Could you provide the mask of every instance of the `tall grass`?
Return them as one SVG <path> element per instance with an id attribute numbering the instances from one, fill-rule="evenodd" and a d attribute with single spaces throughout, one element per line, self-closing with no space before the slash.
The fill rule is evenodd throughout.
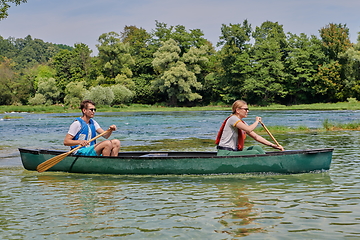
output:
<path id="1" fill-rule="evenodd" d="M 267 126 L 268 130 L 272 133 L 281 133 L 298 132 L 305 132 L 314 131 L 305 126 L 292 127 L 280 126 Z M 257 128 L 254 130 L 258 133 L 266 133 L 266 130 L 263 128 Z"/>
<path id="2" fill-rule="evenodd" d="M 33 106 L 29 105 L 16 106 L 10 105 L 4 105 L 0 106 L 0 113 L 13 112 L 28 112 L 33 113 L 31 112 L 38 113 L 52 113 L 67 112 L 70 110 L 61 105 L 52 105 L 48 106 L 42 105 L 37 105 Z"/>
<path id="3" fill-rule="evenodd" d="M 360 130 L 360 121 L 354 121 L 349 123 L 345 123 L 333 122 L 328 119 L 325 119 L 322 124 L 324 129 L 328 131 L 343 130 Z"/>

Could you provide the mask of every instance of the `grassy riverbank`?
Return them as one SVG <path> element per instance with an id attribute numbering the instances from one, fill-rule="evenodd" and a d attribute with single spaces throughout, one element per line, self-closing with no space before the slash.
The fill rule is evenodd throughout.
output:
<path id="1" fill-rule="evenodd" d="M 205 106 L 199 107 L 166 107 L 154 105 L 136 104 L 132 104 L 130 105 L 118 105 L 110 107 L 108 106 L 97 106 L 98 111 L 103 112 L 133 112 L 156 111 L 207 111 L 230 110 L 232 105 Z M 255 106 L 249 105 L 252 110 L 360 110 L 360 102 L 356 101 L 348 101 L 350 102 L 328 103 L 305 104 L 288 106 L 282 105 L 276 105 L 276 104 L 264 107 Z M 0 114 L 15 112 L 47 113 L 79 112 L 79 109 L 70 109 L 62 105 L 40 106 L 14 106 L 2 105 L 0 108 Z"/>

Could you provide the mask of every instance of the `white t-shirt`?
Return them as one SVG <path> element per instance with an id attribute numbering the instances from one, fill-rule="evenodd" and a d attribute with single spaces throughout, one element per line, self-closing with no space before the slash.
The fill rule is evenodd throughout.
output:
<path id="1" fill-rule="evenodd" d="M 68 133 L 69 134 L 73 136 L 77 136 L 76 135 L 81 129 L 81 124 L 80 122 L 76 120 L 70 125 Z M 90 140 L 92 135 L 92 132 L 89 124 L 87 124 L 88 126 L 88 136 L 87 140 Z M 94 125 L 96 130 L 100 128 L 100 125 L 94 120 L 93 119 Z M 79 140 L 85 140 L 85 134 L 81 134 L 79 137 Z"/>
<path id="2" fill-rule="evenodd" d="M 224 147 L 235 149 L 237 150 L 238 138 L 238 129 L 236 126 L 236 124 L 240 121 L 241 121 L 237 116 L 233 115 L 227 121 L 224 128 L 219 144 L 219 146 Z"/>

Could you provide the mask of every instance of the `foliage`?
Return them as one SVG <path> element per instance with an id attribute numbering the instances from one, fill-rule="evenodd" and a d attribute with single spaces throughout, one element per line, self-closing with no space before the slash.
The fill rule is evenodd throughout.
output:
<path id="1" fill-rule="evenodd" d="M 35 90 L 36 88 L 37 90 L 40 79 L 49 78 L 54 78 L 56 73 L 56 70 L 47 65 L 41 64 L 42 65 L 38 65 L 31 69 L 35 71 L 32 73 L 34 78 L 33 82 L 34 86 Z"/>
<path id="2" fill-rule="evenodd" d="M 123 31 L 121 34 L 121 41 L 126 44 L 130 46 L 129 52 L 133 59 L 135 64 L 131 65 L 130 67 L 133 74 L 136 78 L 142 74 L 155 74 L 151 63 L 153 59 L 153 55 L 157 48 L 151 43 L 152 37 L 150 33 L 146 32 L 146 30 L 142 28 L 138 28 L 135 26 L 125 26 Z"/>
<path id="3" fill-rule="evenodd" d="M 341 24 L 336 24 L 330 23 L 330 24 L 319 30 L 321 38 L 322 38 L 324 49 L 325 47 L 326 55 L 332 60 L 337 60 L 339 54 L 344 52 L 349 48 L 352 46 L 352 45 L 349 39 L 349 30 L 346 26 L 346 23 L 345 25 Z"/>
<path id="4" fill-rule="evenodd" d="M 22 3 L 26 3 L 28 1 L 26 0 L 0 0 L 0 20 L 4 19 L 8 17 L 8 10 L 10 7 L 10 3 L 16 3 L 14 4 L 18 5 Z"/>
<path id="5" fill-rule="evenodd" d="M 154 91 L 153 87 L 152 86 L 152 81 L 154 81 L 155 77 L 154 75 L 146 74 L 141 74 L 140 76 L 132 78 L 135 84 L 134 90 L 133 90 L 135 94 L 134 95 L 133 101 L 134 103 L 153 104 L 160 101 L 163 98 L 161 93 L 158 91 Z"/>
<path id="6" fill-rule="evenodd" d="M 320 64 L 318 72 L 315 77 L 316 78 L 316 82 L 315 89 L 319 94 L 326 95 L 327 99 L 334 100 L 332 101 L 340 100 L 344 99 L 344 96 L 343 96 L 341 91 L 338 91 L 345 86 L 342 85 L 340 74 L 341 66 L 338 61 L 333 61 L 327 64 L 321 65 Z"/>
<path id="7" fill-rule="evenodd" d="M 246 99 L 243 92 L 241 90 L 240 86 L 243 86 L 245 81 L 251 76 L 251 69 L 250 65 L 251 61 L 250 56 L 251 55 L 250 38 L 252 30 L 251 26 L 246 19 L 242 24 L 230 24 L 229 26 L 222 24 L 220 40 L 217 45 L 222 47 L 218 54 L 218 58 L 221 63 L 221 70 L 216 72 L 212 75 L 207 77 L 208 80 L 212 79 L 215 85 L 219 87 L 218 91 L 222 101 L 229 103 L 237 99 Z"/>
<path id="8" fill-rule="evenodd" d="M 323 122 L 323 128 L 327 130 L 327 131 L 342 130 L 360 130 L 360 123 L 359 121 L 355 121 L 348 123 L 346 123 L 334 122 L 328 119 L 325 119 Z"/>
<path id="9" fill-rule="evenodd" d="M 81 82 L 71 82 L 66 86 L 65 93 L 66 94 L 64 100 L 65 105 L 71 107 L 71 108 L 75 108 L 78 107 L 79 103 L 84 99 L 84 96 L 86 91 L 85 86 L 85 82 L 83 81 Z"/>
<path id="10" fill-rule="evenodd" d="M 157 101 L 158 97 L 157 92 L 151 89 L 151 82 L 155 76 L 155 72 L 152 63 L 153 59 L 153 55 L 157 49 L 157 46 L 153 42 L 152 35 L 142 28 L 138 28 L 135 26 L 125 26 L 120 38 L 122 42 L 129 45 L 129 52 L 133 59 L 135 64 L 129 66 L 130 69 L 133 75 L 132 78 L 125 79 L 127 81 L 132 80 L 131 86 L 129 86 L 125 83 L 120 82 L 115 79 L 116 83 L 124 84 L 128 88 L 135 94 L 132 102 L 145 103 L 152 103 Z"/>
<path id="11" fill-rule="evenodd" d="M 260 27 L 257 27 L 253 34 L 255 41 L 253 49 L 253 55 L 251 58 L 252 66 L 251 71 L 251 75 L 244 81 L 243 88 L 244 95 L 247 96 L 248 101 L 263 105 L 267 105 L 269 104 L 278 98 L 286 97 L 287 91 L 284 87 L 285 74 L 284 70 L 285 70 L 283 59 L 285 58 L 284 53 L 286 46 L 286 37 L 283 31 L 283 26 L 276 23 L 268 21 L 263 23 Z"/>
<path id="12" fill-rule="evenodd" d="M 135 88 L 135 84 L 132 80 L 132 79 L 127 77 L 127 76 L 123 74 L 119 74 L 115 77 L 115 81 L 116 85 L 120 85 L 119 84 L 124 86 L 129 89 L 133 89 Z"/>
<path id="13" fill-rule="evenodd" d="M 90 90 L 85 93 L 84 99 L 88 99 L 93 101 L 98 105 L 111 105 L 114 99 L 114 94 L 111 88 L 109 87 L 95 86 L 97 87 L 91 87 Z"/>
<path id="14" fill-rule="evenodd" d="M 1 54 L 6 57 L 12 59 L 16 64 L 15 69 L 20 70 L 20 69 L 29 68 L 36 66 L 37 64 L 41 64 L 49 62 L 52 57 L 58 52 L 60 51 L 59 47 L 51 43 L 47 43 L 42 40 L 38 39 L 34 39 L 29 35 L 23 39 L 19 38 L 17 39 L 10 37 L 7 39 L 0 38 L 0 46 L 4 46 L 6 47 L 5 51 L 1 51 L 0 55 Z"/>
<path id="15" fill-rule="evenodd" d="M 4 105 L 11 104 L 15 101 L 16 95 L 13 94 L 14 87 L 13 86 L 13 82 L 15 78 L 15 74 L 16 74 L 13 70 L 14 63 L 12 63 L 10 59 L 4 58 L 2 62 L 0 62 L 0 89 L 1 87 L 0 96 L 0 104 Z"/>
<path id="16" fill-rule="evenodd" d="M 136 104 L 126 104 L 128 105 L 101 106 L 101 112 L 119 112 L 119 108 L 121 108 L 121 111 L 128 112 L 169 111 L 226 111 L 230 113 L 231 109 L 231 105 L 222 104 L 205 106 L 179 107 L 167 107 L 162 105 Z M 352 103 L 348 102 L 328 103 L 302 104 L 289 106 L 283 105 L 275 104 L 268 106 L 258 106 L 250 105 L 252 111 L 255 110 L 263 111 L 276 110 L 344 110 L 360 110 L 360 102 L 358 101 Z M 29 105 L 0 105 L 0 113 L 17 112 L 56 113 L 61 113 L 65 112 L 78 113 L 79 109 L 71 109 L 64 107 L 61 103 L 60 104 L 48 106 L 40 105 L 33 106 Z"/>
<path id="17" fill-rule="evenodd" d="M 284 33 L 283 26 L 276 22 L 267 21 L 253 28 L 247 19 L 240 24 L 222 25 L 217 50 L 205 39 L 201 29 L 188 29 L 182 25 L 172 26 L 156 21 L 155 28 L 150 32 L 135 26 L 125 26 L 121 33 L 111 32 L 99 35 L 98 56 L 93 56 L 88 46 L 82 43 L 76 43 L 73 47 L 45 42 L 29 35 L 24 38 L 0 38 L 0 104 L 14 105 L 33 104 L 64 104 L 74 107 L 88 88 L 88 95 L 108 104 L 137 103 L 145 104 L 183 106 L 202 106 L 210 104 L 230 104 L 237 99 L 243 99 L 256 106 L 269 106 L 275 103 L 285 105 L 345 101 L 349 99 L 359 99 L 360 89 L 360 33 L 356 44 L 349 41 L 349 30 L 345 24 L 337 24 L 331 23 L 320 29 L 320 37 L 312 35 Z M 2 1 L 2 3 L 24 3 L 20 1 Z M 43 85 L 39 83 L 53 79 L 50 83 Z M 100 86 L 106 89 L 94 88 Z"/>
<path id="18" fill-rule="evenodd" d="M 28 101 L 30 105 L 44 105 L 46 102 L 46 97 L 42 94 L 40 93 L 36 93 L 34 97 L 29 99 L 29 101 Z M 47 105 L 49 105 L 48 103 Z"/>
<path id="19" fill-rule="evenodd" d="M 41 104 L 45 103 L 47 105 L 51 105 L 58 102 L 58 98 L 60 94 L 60 92 L 56 84 L 56 80 L 53 78 L 40 78 L 39 81 L 38 88 L 34 98 L 30 98 L 29 100 L 30 104 L 35 105 Z M 42 101 L 43 100 L 45 100 L 41 103 L 38 103 Z"/>
<path id="20" fill-rule="evenodd" d="M 321 96 L 315 98 L 313 97 L 319 95 L 318 89 L 316 87 L 316 79 L 315 77 L 318 71 L 318 66 L 322 64 L 326 59 L 324 52 L 322 50 L 322 44 L 320 40 L 313 35 L 309 37 L 302 33 L 301 35 L 289 34 L 288 39 L 287 38 L 288 44 L 286 50 L 287 54 L 284 62 L 284 66 L 286 70 L 285 79 L 285 86 L 288 92 L 287 96 L 285 98 L 286 104 L 311 103 L 321 99 Z"/>
<path id="21" fill-rule="evenodd" d="M 62 92 L 63 92 L 68 84 L 72 82 L 79 82 L 84 81 L 87 86 L 91 86 L 92 80 L 92 76 L 93 68 L 91 56 L 90 56 L 92 52 L 87 45 L 80 43 L 74 45 L 74 47 L 71 51 L 67 49 L 61 50 L 58 54 L 53 57 L 52 65 L 56 71 L 56 77 L 58 80 L 58 85 Z"/>
<path id="22" fill-rule="evenodd" d="M 201 71 L 200 64 L 207 61 L 207 59 L 204 55 L 205 53 L 203 48 L 195 48 L 191 47 L 188 52 L 184 53 L 182 57 L 180 57 L 181 50 L 175 40 L 171 39 L 163 43 L 163 44 L 154 55 L 153 67 L 159 73 L 159 77 L 154 82 L 154 88 L 166 93 L 169 99 L 169 105 L 176 106 L 178 102 L 183 102 L 187 101 L 192 102 L 203 97 L 195 91 L 202 89 L 202 84 L 198 82 L 195 74 L 199 74 Z"/>
<path id="23" fill-rule="evenodd" d="M 185 26 L 181 25 L 173 26 L 168 27 L 166 23 L 163 23 L 156 21 L 155 25 L 156 25 L 154 32 L 154 44 L 160 47 L 162 43 L 172 39 L 175 41 L 180 49 L 179 55 L 182 56 L 186 52 L 188 52 L 191 47 L 199 48 L 204 45 L 208 42 L 205 38 L 203 38 L 204 35 L 200 29 L 194 29 L 186 30 Z"/>
<path id="24" fill-rule="evenodd" d="M 345 86 L 341 91 L 345 93 L 343 94 L 347 97 L 356 97 L 360 96 L 360 40 L 358 43 L 353 45 L 354 46 L 349 48 L 343 53 L 339 54 L 339 60 L 342 64 L 342 78 L 347 80 L 345 82 Z"/>
<path id="25" fill-rule="evenodd" d="M 134 97 L 134 93 L 127 88 L 126 86 L 119 84 L 111 86 L 114 96 L 114 99 L 112 103 L 113 104 L 122 104 L 131 102 L 132 98 Z"/>
<path id="26" fill-rule="evenodd" d="M 160 90 L 163 92 L 167 92 L 170 100 L 170 105 L 175 106 L 177 105 L 177 101 L 184 102 L 185 100 L 192 101 L 203 98 L 197 93 L 193 92 L 192 88 L 199 89 L 202 87 L 201 83 L 197 82 L 195 74 L 192 72 L 187 70 L 186 65 L 182 62 L 179 61 L 167 71 L 163 75 L 161 78 L 162 82 L 157 82 L 157 84 L 161 83 L 161 85 L 158 85 Z"/>
<path id="27" fill-rule="evenodd" d="M 128 43 L 124 43 L 120 41 L 120 34 L 113 32 L 109 32 L 101 35 L 98 40 L 100 44 L 97 45 L 99 52 L 99 57 L 101 65 L 101 71 L 108 84 L 114 84 L 116 76 L 121 75 L 128 77 L 132 77 L 132 72 L 130 67 L 135 64 L 134 60 L 130 54 L 130 47 Z"/>

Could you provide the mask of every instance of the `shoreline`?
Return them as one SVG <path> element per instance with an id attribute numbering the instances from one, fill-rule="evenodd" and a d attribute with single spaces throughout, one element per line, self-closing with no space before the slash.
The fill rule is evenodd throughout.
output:
<path id="1" fill-rule="evenodd" d="M 206 106 L 184 107 L 167 107 L 154 105 L 136 104 L 129 105 L 116 105 L 111 107 L 109 106 L 102 106 L 98 105 L 97 108 L 102 112 L 137 112 L 178 111 L 226 111 L 231 109 L 231 105 Z M 360 110 L 360 102 L 339 102 L 337 103 L 325 103 L 305 104 L 288 106 L 276 104 L 271 105 L 267 106 L 256 106 L 248 104 L 251 110 L 281 111 L 292 110 L 317 110 L 321 111 L 328 110 Z M 2 105 L 0 108 L 0 114 L 5 114 L 13 112 L 44 113 L 75 113 L 79 111 L 79 109 L 70 109 L 62 105 L 39 106 L 32 106 L 26 105 L 20 106 L 6 105 Z"/>

